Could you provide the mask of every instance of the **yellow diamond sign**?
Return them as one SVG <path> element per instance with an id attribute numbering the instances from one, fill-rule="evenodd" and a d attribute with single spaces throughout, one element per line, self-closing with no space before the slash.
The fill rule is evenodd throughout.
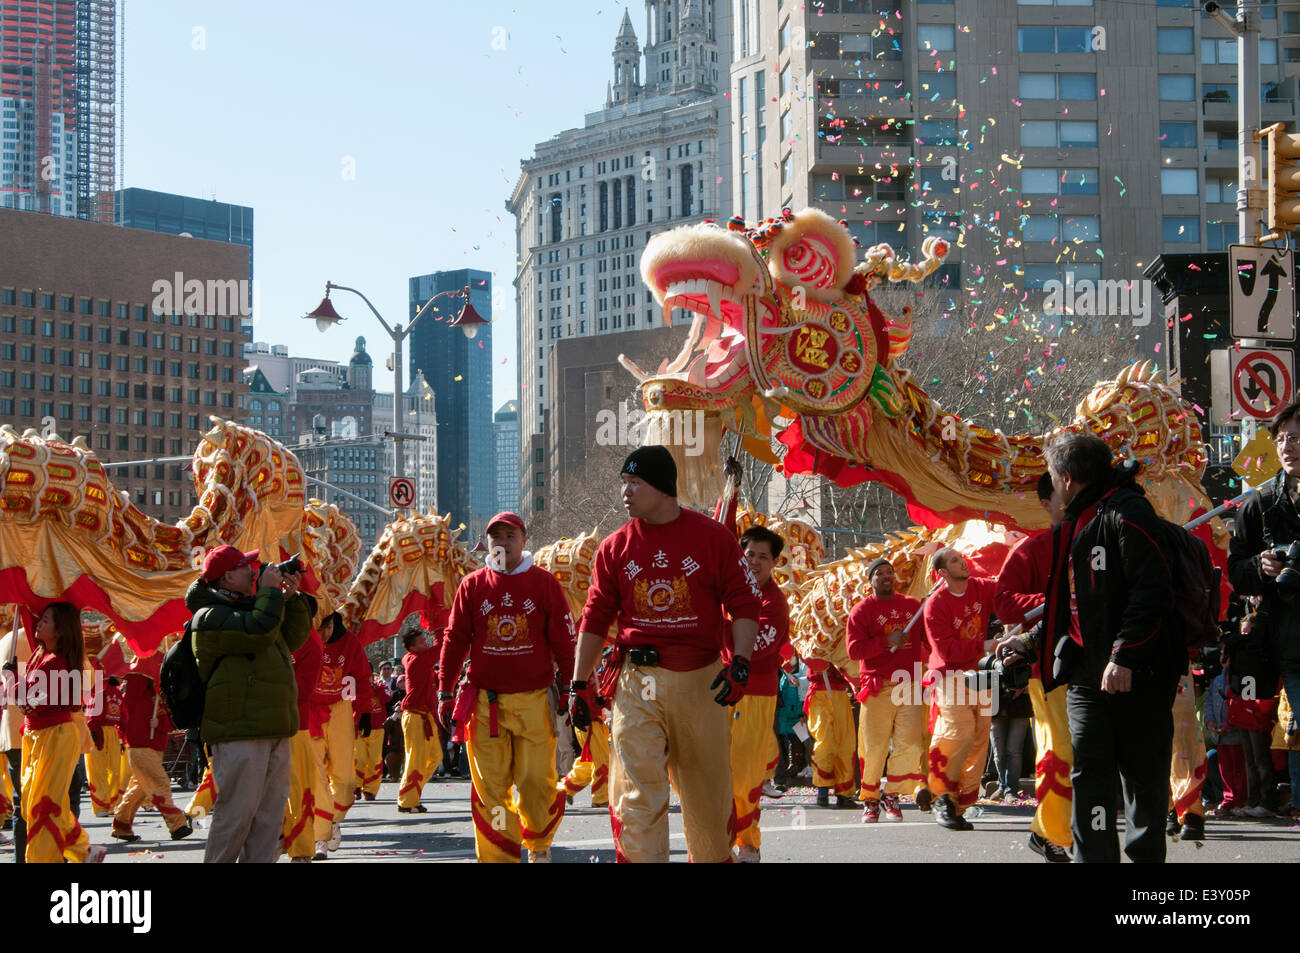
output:
<path id="1" fill-rule="evenodd" d="M 1267 430 L 1261 427 L 1233 461 L 1232 470 L 1254 487 L 1270 480 L 1278 471 L 1280 464 L 1273 441 Z"/>

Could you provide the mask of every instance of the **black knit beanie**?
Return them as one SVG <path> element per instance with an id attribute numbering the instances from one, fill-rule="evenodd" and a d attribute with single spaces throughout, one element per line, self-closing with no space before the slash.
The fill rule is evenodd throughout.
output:
<path id="1" fill-rule="evenodd" d="M 868 580 L 870 580 L 876 569 L 886 565 L 892 566 L 892 563 L 886 558 L 881 557 L 872 561 L 867 568 L 867 574 Z"/>
<path id="2" fill-rule="evenodd" d="M 635 476 L 668 496 L 677 497 L 676 485 L 677 471 L 675 461 L 667 448 L 659 445 L 637 447 L 626 458 L 620 473 Z"/>

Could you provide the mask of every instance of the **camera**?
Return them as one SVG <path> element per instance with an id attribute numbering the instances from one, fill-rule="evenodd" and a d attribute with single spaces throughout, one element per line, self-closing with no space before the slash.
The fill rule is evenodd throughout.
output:
<path id="1" fill-rule="evenodd" d="M 267 564 L 263 566 L 261 572 L 264 572 L 270 565 L 274 565 L 282 575 L 287 574 L 298 574 L 302 572 L 301 553 L 296 553 L 288 559 L 276 564 Z"/>
<path id="2" fill-rule="evenodd" d="M 976 670 L 967 675 L 968 688 L 973 691 L 986 691 L 998 688 L 1010 691 L 1018 691 L 1028 688 L 1031 672 L 1031 663 L 1021 655 L 998 656 L 994 653 L 990 653 L 980 658 Z"/>
<path id="3" fill-rule="evenodd" d="M 1280 545 L 1273 548 L 1269 554 L 1284 563 L 1284 567 L 1275 579 L 1279 597 L 1285 601 L 1293 601 L 1300 592 L 1300 539 L 1285 546 Z"/>

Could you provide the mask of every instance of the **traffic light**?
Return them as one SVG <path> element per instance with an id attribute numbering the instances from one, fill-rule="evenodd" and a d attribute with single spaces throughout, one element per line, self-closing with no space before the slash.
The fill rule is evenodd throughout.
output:
<path id="1" fill-rule="evenodd" d="M 1267 224 L 1274 237 L 1280 237 L 1281 232 L 1293 230 L 1300 226 L 1300 167 L 1296 161 L 1300 156 L 1300 134 L 1286 133 L 1282 123 L 1277 123 L 1260 131 L 1261 137 L 1267 138 L 1268 186 Z"/>

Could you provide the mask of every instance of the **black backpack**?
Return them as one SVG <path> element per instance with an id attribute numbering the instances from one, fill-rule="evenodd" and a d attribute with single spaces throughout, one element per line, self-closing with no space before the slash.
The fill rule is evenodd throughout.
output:
<path id="1" fill-rule="evenodd" d="M 204 708 L 206 687 L 200 676 L 192 645 L 191 623 L 187 621 L 180 640 L 168 650 L 161 664 L 159 679 L 159 689 L 176 728 L 184 730 L 199 730 Z"/>
<path id="2" fill-rule="evenodd" d="M 1213 564 L 1207 545 L 1199 538 L 1182 526 L 1161 518 L 1165 528 L 1166 544 L 1165 548 L 1170 568 L 1173 594 L 1173 623 L 1183 632 L 1187 649 L 1196 649 L 1217 643 L 1221 636 L 1218 624 L 1220 613 L 1221 569 Z"/>

